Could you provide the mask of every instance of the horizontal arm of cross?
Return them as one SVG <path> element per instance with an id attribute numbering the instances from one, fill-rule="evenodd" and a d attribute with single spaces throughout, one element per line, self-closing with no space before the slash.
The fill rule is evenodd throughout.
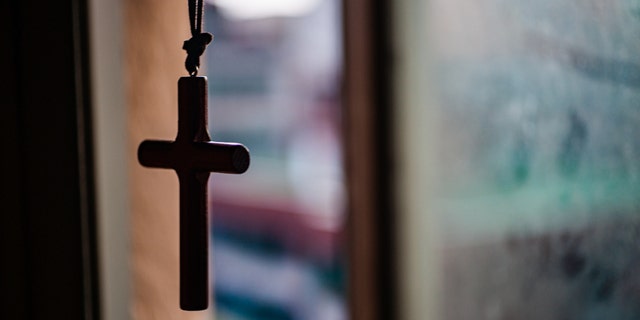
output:
<path id="1" fill-rule="evenodd" d="M 147 140 L 142 142 L 138 149 L 138 157 L 139 161 L 143 166 L 160 168 L 173 169 L 177 171 L 210 172 L 239 174 L 243 173 L 248 169 L 250 161 L 249 151 L 241 144 L 235 143 L 209 142 L 194 142 L 184 143 L 171 141 L 153 140 Z"/>

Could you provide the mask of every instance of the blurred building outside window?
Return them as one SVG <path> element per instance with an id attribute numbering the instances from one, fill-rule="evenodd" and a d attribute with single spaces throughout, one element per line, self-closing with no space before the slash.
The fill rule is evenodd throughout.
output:
<path id="1" fill-rule="evenodd" d="M 205 10 L 205 29 L 215 35 L 214 41 L 207 51 L 205 73 L 209 79 L 210 130 L 214 141 L 239 141 L 251 149 L 252 165 L 248 172 L 241 176 L 216 175 L 210 179 L 212 210 L 213 283 L 217 317 L 221 319 L 342 319 L 346 318 L 344 247 L 342 243 L 345 205 L 341 142 L 341 94 L 342 52 L 340 4 L 337 0 L 275 1 L 270 2 L 217 0 L 207 2 Z"/>

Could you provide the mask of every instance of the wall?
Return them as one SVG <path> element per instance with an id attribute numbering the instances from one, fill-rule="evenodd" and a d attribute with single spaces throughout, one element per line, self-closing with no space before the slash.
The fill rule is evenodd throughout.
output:
<path id="1" fill-rule="evenodd" d="M 99 256 L 101 312 L 103 320 L 130 319 L 130 280 L 129 257 L 130 253 L 128 179 L 126 137 L 126 107 L 124 94 L 123 41 L 123 15 L 122 6 L 119 1 L 89 1 L 92 89 L 94 136 L 94 151 L 96 179 L 96 196 Z"/>

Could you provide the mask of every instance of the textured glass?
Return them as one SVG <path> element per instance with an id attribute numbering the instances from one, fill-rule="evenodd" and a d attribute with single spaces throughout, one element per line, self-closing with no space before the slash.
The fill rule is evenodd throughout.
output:
<path id="1" fill-rule="evenodd" d="M 428 5 L 429 75 L 440 118 L 439 131 L 438 188 L 441 267 L 441 310 L 443 319 L 640 319 L 640 1 L 632 0 L 482 0 L 478 1 L 432 0 Z"/>

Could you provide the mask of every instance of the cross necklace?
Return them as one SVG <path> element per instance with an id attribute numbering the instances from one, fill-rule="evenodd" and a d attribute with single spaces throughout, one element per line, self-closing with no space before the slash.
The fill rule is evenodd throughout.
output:
<path id="1" fill-rule="evenodd" d="M 241 174 L 248 169 L 250 161 L 249 151 L 242 144 L 215 142 L 211 141 L 207 126 L 207 77 L 197 76 L 199 65 L 199 58 L 213 38 L 211 34 L 202 32 L 202 24 L 203 0 L 189 0 L 189 12 L 192 38 L 184 42 L 183 48 L 187 51 L 185 66 L 189 73 L 189 77 L 181 77 L 178 82 L 178 132 L 175 141 L 146 140 L 141 143 L 138 149 L 138 159 L 142 165 L 148 167 L 172 169 L 177 173 L 180 187 L 180 307 L 184 310 L 202 310 L 207 308 L 209 300 L 208 257 L 209 230 L 207 204 L 207 184 L 210 172 Z"/>

